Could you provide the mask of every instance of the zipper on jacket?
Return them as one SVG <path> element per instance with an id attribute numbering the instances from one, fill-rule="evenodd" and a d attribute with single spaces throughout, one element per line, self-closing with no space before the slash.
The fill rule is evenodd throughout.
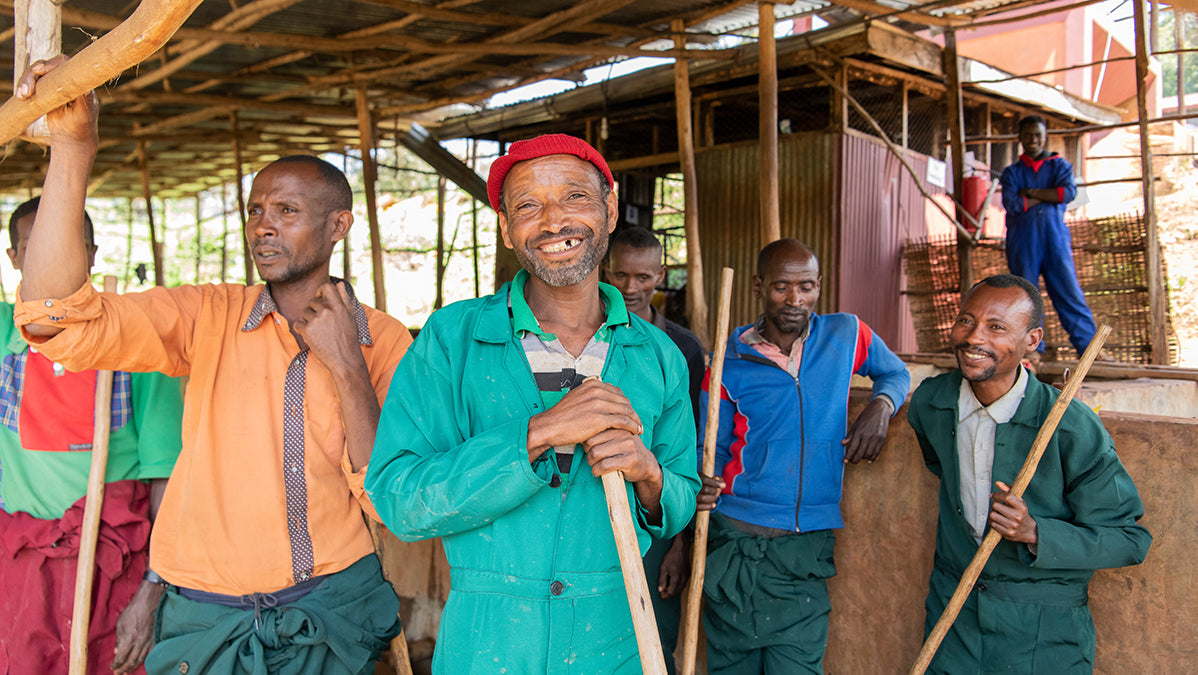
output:
<path id="1" fill-rule="evenodd" d="M 805 437 L 803 405 L 800 377 L 803 358 L 807 350 L 804 348 L 800 355 L 799 363 L 797 365 L 795 380 L 795 385 L 797 390 L 799 405 L 800 454 L 799 479 L 798 492 L 795 510 L 795 532 L 802 532 L 799 523 L 799 515 L 803 490 L 803 473 L 805 457 Z"/>

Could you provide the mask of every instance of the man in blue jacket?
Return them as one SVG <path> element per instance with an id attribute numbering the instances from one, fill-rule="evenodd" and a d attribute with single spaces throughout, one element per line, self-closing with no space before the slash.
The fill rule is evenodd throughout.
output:
<path id="1" fill-rule="evenodd" d="M 753 289 L 764 310 L 755 323 L 737 328 L 728 340 L 720 398 L 719 432 L 714 477 L 704 477 L 697 505 L 701 509 L 717 508 L 712 516 L 704 594 L 709 673 L 821 673 L 830 606 L 825 579 L 834 575 L 834 530 L 843 526 L 840 508 L 844 462 L 873 461 L 881 451 L 892 416 L 905 399 L 911 379 L 905 366 L 859 317 L 849 314 L 815 315 L 820 289 L 819 262 L 810 248 L 795 239 L 781 239 L 766 246 L 760 253 Z M 854 373 L 872 377 L 874 397 L 846 434 L 849 382 Z M 705 381 L 700 410 L 706 415 L 709 383 Z"/>
<path id="2" fill-rule="evenodd" d="M 1096 332 L 1095 321 L 1079 284 L 1073 258 L 1071 234 L 1064 221 L 1065 206 L 1075 199 L 1077 192 L 1072 165 L 1056 153 L 1046 150 L 1047 133 L 1044 117 L 1029 115 L 1019 121 L 1019 139 L 1023 151 L 1018 161 L 1006 168 L 1000 177 L 1003 205 L 1006 211 L 1006 256 L 1011 273 L 1026 279 L 1038 288 L 1039 278 L 1043 275 L 1046 289 L 1061 322 L 1078 354 L 1083 352 Z M 1042 354 L 1046 350 L 1042 341 L 1036 351 Z"/>

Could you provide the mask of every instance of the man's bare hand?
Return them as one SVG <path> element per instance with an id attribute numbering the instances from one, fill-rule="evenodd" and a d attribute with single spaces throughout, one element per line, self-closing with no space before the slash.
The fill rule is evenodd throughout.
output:
<path id="1" fill-rule="evenodd" d="M 359 366 L 366 368 L 358 337 L 356 322 L 347 290 L 341 283 L 334 284 L 330 282 L 321 286 L 292 327 L 303 340 L 314 356 L 332 372 L 337 373 Z"/>
<path id="2" fill-rule="evenodd" d="M 1034 547 L 1038 542 L 1038 529 L 1035 520 L 1029 514 L 1026 503 L 1020 498 L 1011 495 L 1009 486 L 1000 481 L 996 481 L 995 485 L 1000 489 L 991 495 L 991 510 L 989 516 L 990 525 L 1007 540 L 1023 543 Z"/>
<path id="3" fill-rule="evenodd" d="M 589 379 L 569 392 L 553 407 L 532 417 L 529 421 L 527 442 L 530 462 L 553 446 L 570 446 L 585 442 L 608 430 L 620 430 L 639 436 L 643 430 L 642 423 L 628 400 L 618 388 L 595 379 Z"/>
<path id="4" fill-rule="evenodd" d="M 690 546 L 684 534 L 680 534 L 674 538 L 671 546 L 662 559 L 659 572 L 658 589 L 661 598 L 667 599 L 677 596 L 685 587 L 690 575 Z"/>
<path id="5" fill-rule="evenodd" d="M 94 93 L 90 91 L 82 96 L 52 111 L 46 115 L 47 124 L 51 134 L 51 147 L 59 151 L 69 145 L 76 145 L 93 150 L 98 144 L 98 101 Z M 64 55 L 59 55 L 50 59 L 37 61 L 29 66 L 17 82 L 15 97 L 26 101 L 35 95 L 38 80 L 68 62 L 69 58 Z"/>
<path id="6" fill-rule="evenodd" d="M 719 477 L 710 477 L 702 474 L 698 474 L 702 482 L 702 486 L 696 497 L 696 507 L 697 511 L 710 511 L 714 509 L 719 496 L 725 487 L 725 483 L 723 479 Z"/>
<path id="7" fill-rule="evenodd" d="M 886 397 L 878 396 L 871 401 L 854 422 L 848 434 L 842 442 L 845 447 L 845 461 L 855 464 L 863 459 L 872 463 L 879 455 L 885 442 L 891 415 L 894 411 L 892 405 Z"/>
<path id="8" fill-rule="evenodd" d="M 114 659 L 109 667 L 117 674 L 130 673 L 137 669 L 144 661 L 153 645 L 153 632 L 155 621 L 155 614 L 163 589 L 159 584 L 143 581 L 126 608 L 122 612 L 117 622 Z"/>
<path id="9" fill-rule="evenodd" d="M 635 435 L 624 429 L 608 429 L 582 442 L 583 448 L 594 475 L 598 476 L 615 471 L 621 471 L 627 481 L 635 483 L 646 481 L 660 483 L 662 479 L 662 470 L 656 458 L 644 444 L 640 436 Z"/>

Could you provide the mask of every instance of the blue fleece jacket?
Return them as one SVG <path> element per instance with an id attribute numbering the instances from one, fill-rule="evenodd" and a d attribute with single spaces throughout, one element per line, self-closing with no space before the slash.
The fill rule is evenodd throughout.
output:
<path id="1" fill-rule="evenodd" d="M 842 491 L 844 448 L 841 443 L 847 433 L 848 399 L 852 373 L 872 377 L 874 397 L 885 394 L 898 409 L 906 399 L 911 379 L 903 362 L 854 314 L 813 315 L 800 361 L 797 380 L 739 338 L 750 326 L 736 328 L 728 341 L 722 380 L 715 473 L 727 483 L 716 507 L 724 515 L 755 525 L 803 532 L 844 527 L 839 505 Z M 706 418 L 709 381 L 705 378 L 700 409 Z"/>

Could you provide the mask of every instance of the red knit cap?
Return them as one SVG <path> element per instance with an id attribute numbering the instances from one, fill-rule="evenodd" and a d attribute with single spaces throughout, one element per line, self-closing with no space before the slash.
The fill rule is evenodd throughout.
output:
<path id="1" fill-rule="evenodd" d="M 517 141 L 509 147 L 507 154 L 494 161 L 491 167 L 487 183 L 488 196 L 493 209 L 498 212 L 502 187 L 507 174 L 516 163 L 549 155 L 560 154 L 573 155 L 594 165 L 602 174 L 610 187 L 614 187 L 614 178 L 606 162 L 597 150 L 581 139 L 565 134 L 546 134 L 527 140 Z"/>

